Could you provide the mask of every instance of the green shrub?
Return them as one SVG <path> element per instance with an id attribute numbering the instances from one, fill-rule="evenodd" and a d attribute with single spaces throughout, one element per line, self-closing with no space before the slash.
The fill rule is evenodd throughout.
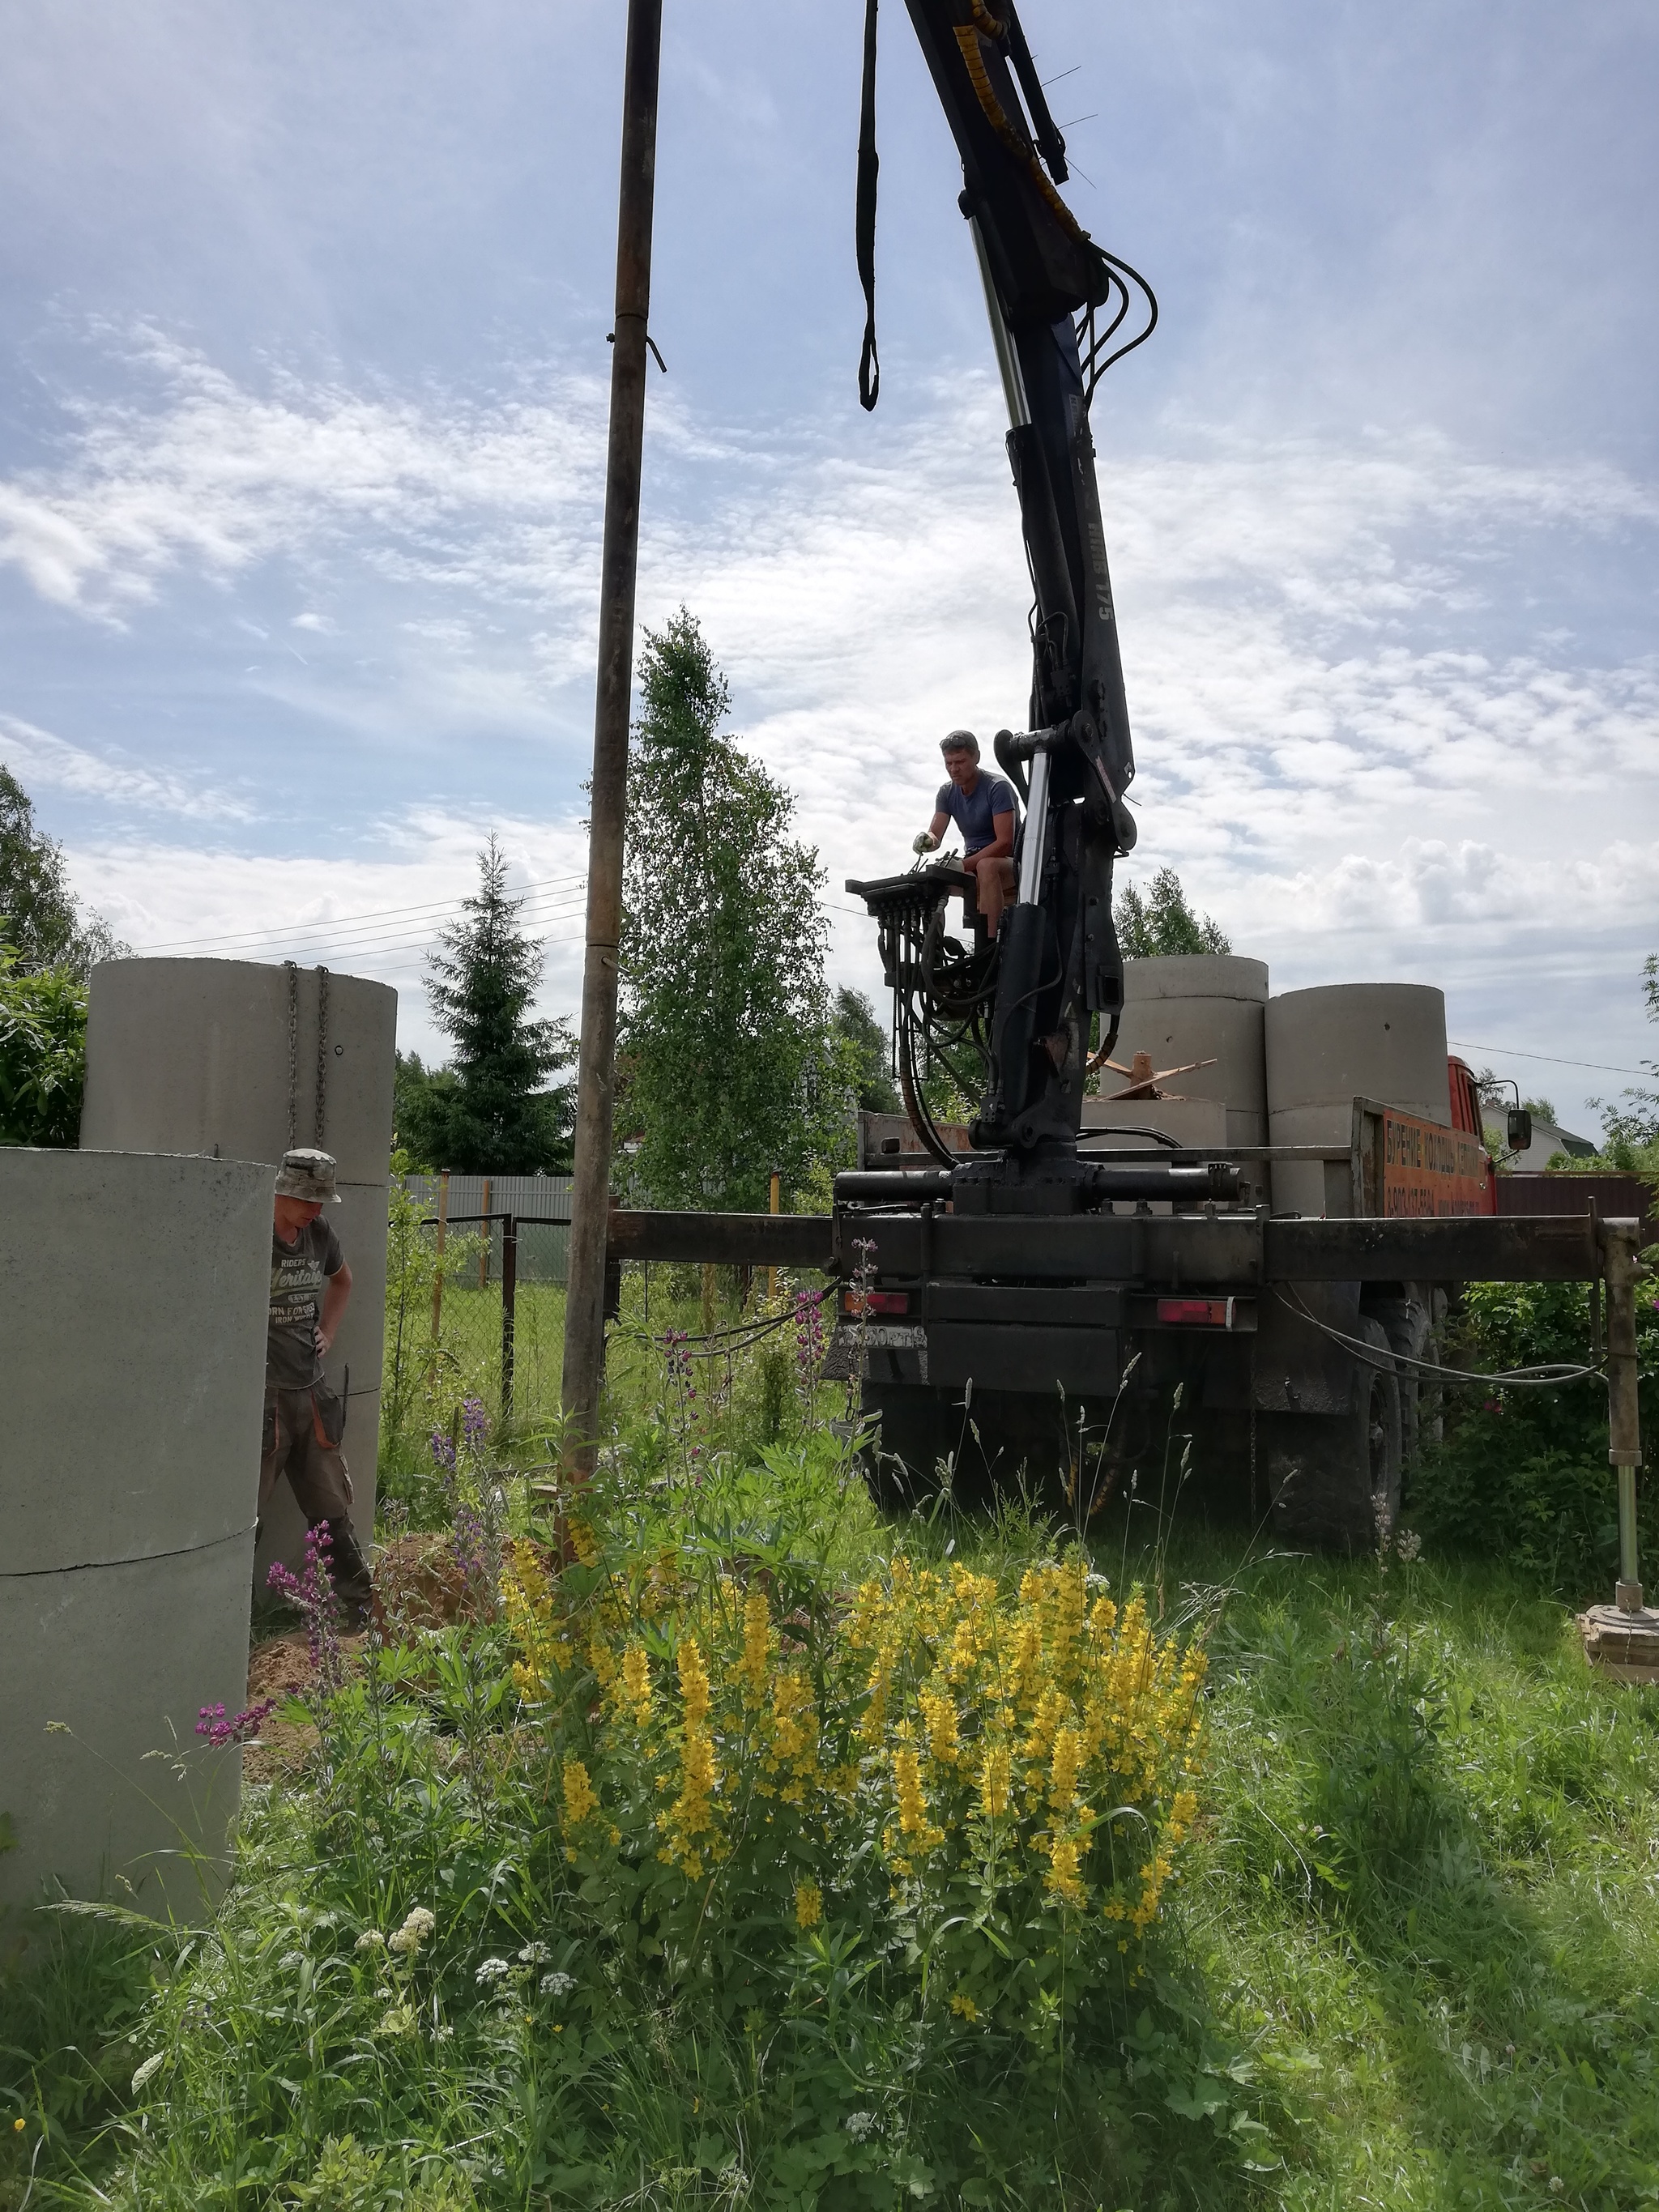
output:
<path id="1" fill-rule="evenodd" d="M 1616 1491 L 1607 1460 L 1606 1388 L 1593 1378 L 1550 1388 L 1490 1386 L 1446 1391 L 1446 1438 L 1414 1479 L 1412 1516 L 1430 1540 L 1472 1550 L 1514 1565 L 1546 1589 L 1580 1601 L 1607 1594 L 1617 1554 Z M 1571 1283 L 1471 1285 L 1448 1341 L 1447 1364 L 1485 1374 L 1589 1358 L 1591 1331 L 1589 1286 Z M 1650 1279 L 1638 1288 L 1637 1311 L 1642 1422 L 1650 1438 L 1659 1419 L 1659 1321 Z M 1650 1487 L 1641 1502 L 1640 1541 L 1648 1557 L 1659 1540 L 1659 1505 Z"/>
<path id="2" fill-rule="evenodd" d="M 67 970 L 54 969 L 21 975 L 16 971 L 15 952 L 0 943 L 0 1145 L 71 1147 L 78 1143 L 84 1079 L 88 987 Z"/>

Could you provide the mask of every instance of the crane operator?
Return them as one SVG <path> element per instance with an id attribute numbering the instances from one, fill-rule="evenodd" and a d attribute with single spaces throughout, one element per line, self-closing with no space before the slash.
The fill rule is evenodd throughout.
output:
<path id="1" fill-rule="evenodd" d="M 913 842 L 918 855 L 936 850 L 952 820 L 961 828 L 964 846 L 963 867 L 974 879 L 977 905 L 993 938 L 1015 884 L 1013 853 L 1018 818 L 1016 794 L 1001 775 L 981 773 L 979 744 L 973 732 L 960 728 L 949 733 L 939 744 L 949 781 L 939 790 L 931 825 Z"/>

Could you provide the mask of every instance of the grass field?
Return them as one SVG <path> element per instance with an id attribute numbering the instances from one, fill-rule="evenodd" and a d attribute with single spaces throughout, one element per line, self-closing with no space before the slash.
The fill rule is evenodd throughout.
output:
<path id="1" fill-rule="evenodd" d="M 1659 1691 L 1613 1688 L 1585 1668 L 1567 1605 L 1529 1573 L 1464 1553 L 1336 1563 L 1270 1555 L 1259 1534 L 1182 1505 L 1165 1522 L 1140 1504 L 1102 1513 L 1090 1534 L 1093 1566 L 1120 1599 L 1136 1585 L 1173 1633 L 1204 1635 L 1210 1662 L 1197 1820 L 1136 1972 L 1101 1992 L 1058 2072 L 1002 2039 L 922 2045 L 921 2022 L 848 1996 L 864 1966 L 840 1956 L 840 2014 L 790 1996 L 722 2025 L 719 1994 L 595 1949 L 596 1905 L 552 1854 L 495 1625 L 457 1628 L 392 1649 L 378 1692 L 351 1692 L 309 1771 L 247 1793 L 240 1881 L 210 1930 L 163 1941 L 123 1922 L 55 1918 L 37 1961 L 0 1990 L 0 2206 L 270 2207 L 1046 2205 L 1098 2208 L 1627 2208 L 1659 2199 Z M 797 1380 L 789 1328 L 724 1376 L 716 1361 L 676 1385 L 641 1342 L 622 1353 L 629 1417 L 613 1464 L 612 1534 L 645 1557 L 667 1540 L 764 1566 L 772 1586 L 849 1589 L 903 1541 L 916 1557 L 974 1564 L 1008 1587 L 1066 1536 L 1018 1506 L 993 1522 L 942 1510 L 900 1526 L 876 1516 Z M 357 1939 L 426 1900 L 439 1914 L 422 2021 L 396 2027 Z M 501 1994 L 525 1928 L 562 1962 L 589 2006 L 578 2038 L 533 1997 L 511 2019 Z M 803 2100 L 819 2042 L 842 2067 L 874 2051 L 895 2118 L 866 2086 L 857 2110 Z M 404 1484 L 415 1519 L 436 1519 L 443 1499 L 413 1456 Z M 520 1464 L 538 1448 L 529 1435 L 503 1448 Z"/>

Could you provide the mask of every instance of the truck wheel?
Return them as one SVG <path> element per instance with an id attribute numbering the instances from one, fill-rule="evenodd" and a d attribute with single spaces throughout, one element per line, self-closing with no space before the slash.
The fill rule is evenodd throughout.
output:
<path id="1" fill-rule="evenodd" d="M 1267 1453 L 1275 1528 L 1287 1540 L 1317 1549 L 1358 1553 L 1378 1541 L 1378 1521 L 1385 1514 L 1390 1528 L 1399 1517 L 1402 1466 L 1401 1406 L 1397 1374 L 1392 1369 L 1355 1362 L 1359 1370 L 1354 1406 L 1344 1415 L 1280 1414 L 1269 1417 Z M 1391 1356 L 1388 1336 L 1378 1322 L 1362 1316 L 1353 1333 L 1371 1352 L 1385 1359 Z"/>
<path id="2" fill-rule="evenodd" d="M 860 1405 L 865 1419 L 878 1418 L 880 1428 L 865 1455 L 865 1476 L 874 1503 L 884 1511 L 898 1511 L 933 1495 L 939 1487 L 938 1464 L 945 1449 L 939 1400 L 927 1387 L 890 1387 L 866 1383 Z"/>
<path id="3" fill-rule="evenodd" d="M 1440 1391 L 1438 1384 L 1407 1365 L 1398 1373 L 1403 1463 L 1408 1469 L 1415 1466 L 1422 1450 L 1440 1441 Z M 1367 1316 L 1381 1325 L 1397 1358 L 1438 1365 L 1438 1354 L 1430 1310 L 1415 1297 L 1379 1300 L 1366 1308 Z"/>

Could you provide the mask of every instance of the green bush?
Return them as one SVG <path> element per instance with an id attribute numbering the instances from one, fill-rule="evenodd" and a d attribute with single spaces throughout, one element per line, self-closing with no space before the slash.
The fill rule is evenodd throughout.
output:
<path id="1" fill-rule="evenodd" d="M 0 943 L 0 1145 L 71 1148 L 78 1143 L 84 1079 L 88 987 L 65 969 L 52 969 L 33 973 L 17 973 L 14 951 Z"/>
<path id="2" fill-rule="evenodd" d="M 1617 1555 L 1616 1490 L 1607 1460 L 1607 1399 L 1603 1383 L 1593 1378 L 1551 1388 L 1491 1386 L 1447 1390 L 1445 1441 L 1416 1474 L 1410 1506 L 1413 1518 L 1431 1541 L 1474 1551 L 1516 1567 L 1546 1589 L 1580 1602 L 1607 1594 Z M 1591 1336 L 1589 1288 L 1581 1283 L 1471 1285 L 1447 1341 L 1447 1364 L 1487 1374 L 1559 1362 L 1588 1363 Z M 1651 1278 L 1638 1286 L 1637 1310 L 1642 1425 L 1648 1437 L 1659 1433 L 1659 1317 Z M 1659 1559 L 1659 1504 L 1649 1486 L 1640 1503 L 1639 1539 L 1645 1556 Z"/>

